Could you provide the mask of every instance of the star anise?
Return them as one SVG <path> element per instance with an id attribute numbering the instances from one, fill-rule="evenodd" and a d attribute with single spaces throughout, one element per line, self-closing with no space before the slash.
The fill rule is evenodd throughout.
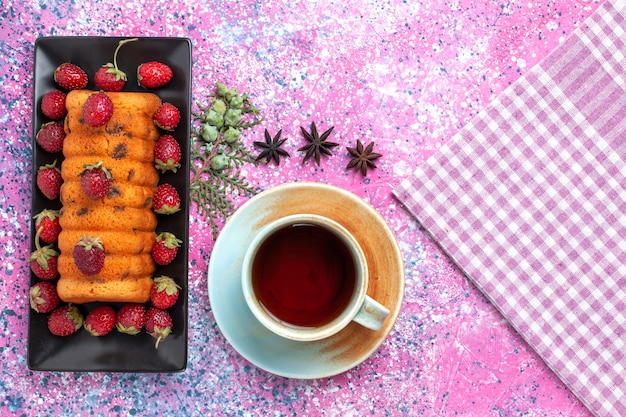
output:
<path id="1" fill-rule="evenodd" d="M 320 135 L 319 135 L 314 122 L 311 122 L 311 133 L 307 132 L 302 126 L 301 130 L 305 138 L 310 143 L 298 149 L 298 151 L 305 151 L 306 153 L 302 161 L 303 165 L 313 155 L 318 167 L 320 164 L 320 158 L 322 153 L 331 156 L 332 154 L 330 149 L 339 145 L 338 143 L 325 141 L 333 130 L 335 126 L 331 127 Z"/>
<path id="2" fill-rule="evenodd" d="M 280 163 L 280 157 L 283 156 L 290 157 L 290 154 L 281 147 L 287 139 L 280 139 L 282 131 L 282 129 L 272 138 L 266 128 L 264 134 L 265 138 L 265 142 L 254 141 L 253 145 L 262 148 L 261 152 L 255 159 L 256 161 L 263 160 L 268 163 L 273 159 L 278 166 Z"/>
<path id="3" fill-rule="evenodd" d="M 382 154 L 372 152 L 374 147 L 374 142 L 370 142 L 365 149 L 361 141 L 357 139 L 357 143 L 356 148 L 346 147 L 352 158 L 346 167 L 346 169 L 354 168 L 360 170 L 363 177 L 367 175 L 368 167 L 376 168 L 374 160 L 382 156 Z"/>

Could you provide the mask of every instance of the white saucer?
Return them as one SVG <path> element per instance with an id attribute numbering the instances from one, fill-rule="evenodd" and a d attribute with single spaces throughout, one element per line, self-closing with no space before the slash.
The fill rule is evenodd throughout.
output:
<path id="1" fill-rule="evenodd" d="M 265 191 L 253 197 L 238 209 L 228 221 L 215 242 L 208 268 L 208 287 L 210 304 L 218 326 L 229 343 L 246 359 L 260 368 L 283 377 L 306 379 L 327 377 L 344 372 L 361 363 L 377 350 L 389 333 L 398 316 L 404 293 L 404 268 L 401 253 L 394 235 L 378 212 L 361 198 L 338 187 L 318 183 L 300 182 L 285 184 Z M 326 216 L 340 223 L 354 235 L 361 245 L 367 257 L 370 274 L 368 294 L 388 308 L 391 312 L 380 331 L 371 331 L 353 322 L 337 334 L 329 338 L 313 342 L 296 342 L 274 335 L 257 321 L 248 308 L 241 289 L 241 270 L 244 253 L 257 230 L 266 224 L 280 217 L 297 213 L 312 213 Z"/>

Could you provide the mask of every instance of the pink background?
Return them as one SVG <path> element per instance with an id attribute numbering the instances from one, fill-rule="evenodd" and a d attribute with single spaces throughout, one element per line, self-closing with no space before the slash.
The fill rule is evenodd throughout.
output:
<path id="1" fill-rule="evenodd" d="M 0 414 L 37 415 L 265 415 L 587 416 L 591 415 L 447 258 L 391 194 L 391 190 L 492 99 L 549 52 L 598 7 L 601 1 L 570 0 L 540 1 L 451 0 L 393 1 L 211 1 L 191 6 L 178 1 L 148 0 L 125 4 L 108 0 L 80 3 L 61 1 L 45 6 L 43 2 L 6 0 L 0 8 L 0 176 L 1 180 L 0 353 L 4 365 L 0 377 Z M 166 36 L 189 37 L 193 45 L 193 100 L 204 102 L 217 80 L 248 93 L 266 120 L 255 129 L 246 132 L 245 139 L 253 153 L 252 140 L 262 140 L 263 128 L 275 133 L 281 128 L 291 157 L 276 165 L 248 167 L 248 180 L 261 191 L 287 181 L 306 180 L 333 184 L 348 189 L 372 204 L 384 216 L 400 243 L 406 267 L 406 291 L 402 310 L 393 331 L 377 352 L 356 368 L 335 377 L 308 381 L 285 379 L 258 369 L 241 357 L 224 339 L 215 323 L 207 295 L 206 271 L 213 242 L 208 226 L 191 212 L 189 296 L 190 307 L 189 360 L 187 371 L 175 374 L 106 374 L 29 372 L 26 363 L 28 266 L 30 215 L 33 47 L 38 35 Z M 315 121 L 320 130 L 336 127 L 329 140 L 342 144 L 317 167 L 311 163 L 301 164 L 303 154 L 295 150 L 305 143 L 299 129 Z M 376 142 L 376 151 L 385 154 L 365 180 L 355 171 L 344 170 L 349 158 L 345 148 L 358 140 Z"/>

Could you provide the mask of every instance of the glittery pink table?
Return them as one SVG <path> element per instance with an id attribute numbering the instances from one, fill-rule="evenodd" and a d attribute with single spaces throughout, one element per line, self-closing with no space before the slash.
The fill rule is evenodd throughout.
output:
<path id="1" fill-rule="evenodd" d="M 391 190 L 501 91 L 554 48 L 602 2 L 588 0 L 532 1 L 394 1 L 300 2 L 210 1 L 192 6 L 163 0 L 121 3 L 111 1 L 38 3 L 9 1 L 0 6 L 0 123 L 2 147 L 0 158 L 1 195 L 0 350 L 4 366 L 0 376 L 0 415 L 260 415 L 591 416 L 588 412 L 492 306 L 431 241 L 408 212 L 392 197 Z M 250 94 L 266 121 L 245 133 L 246 144 L 261 139 L 265 128 L 274 133 L 282 129 L 290 157 L 280 163 L 247 168 L 247 178 L 259 191 L 285 182 L 306 180 L 334 184 L 356 193 L 374 206 L 384 216 L 402 248 L 406 271 L 406 292 L 398 322 L 378 351 L 353 370 L 327 379 L 294 380 L 272 375 L 251 365 L 227 343 L 215 323 L 207 293 L 206 271 L 213 243 L 209 227 L 191 209 L 189 299 L 190 309 L 189 360 L 186 372 L 171 374 L 104 374 L 31 372 L 26 365 L 28 298 L 31 161 L 33 48 L 36 37 L 57 35 L 146 36 L 190 37 L 193 45 L 193 97 L 202 102 L 217 80 Z M 300 126 L 308 127 L 312 121 L 322 130 L 335 126 L 330 140 L 341 143 L 332 157 L 322 157 L 321 166 L 302 162 Z M 376 143 L 375 151 L 385 154 L 366 178 L 344 168 L 350 159 L 345 149 L 359 140 Z"/>

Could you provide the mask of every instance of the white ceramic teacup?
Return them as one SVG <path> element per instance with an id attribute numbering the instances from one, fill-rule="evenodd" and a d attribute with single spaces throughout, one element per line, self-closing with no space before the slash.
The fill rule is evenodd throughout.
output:
<path id="1" fill-rule="evenodd" d="M 322 216 L 311 214 L 295 214 L 278 219 L 262 227 L 252 241 L 245 253 L 242 269 L 242 283 L 243 293 L 250 310 L 259 321 L 273 333 L 292 340 L 305 341 L 319 340 L 336 334 L 353 321 L 371 330 L 379 330 L 389 313 L 388 309 L 367 295 L 368 281 L 368 268 L 365 255 L 358 242 L 345 228 L 335 221 Z"/>

